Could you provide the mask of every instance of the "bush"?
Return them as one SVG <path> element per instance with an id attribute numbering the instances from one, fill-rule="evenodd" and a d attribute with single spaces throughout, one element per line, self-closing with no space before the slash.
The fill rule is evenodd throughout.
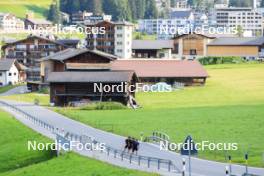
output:
<path id="1" fill-rule="evenodd" d="M 242 63 L 246 61 L 243 58 L 239 57 L 230 56 L 220 57 L 216 57 L 208 56 L 210 57 L 205 57 L 199 58 L 199 62 L 203 65 L 207 65 L 222 64 L 227 64 L 227 63 L 231 64 Z"/>
<path id="2" fill-rule="evenodd" d="M 99 102 L 95 103 L 91 103 L 82 107 L 80 107 L 80 110 L 113 110 L 126 109 L 127 107 L 120 103 L 116 102 Z"/>
<path id="3" fill-rule="evenodd" d="M 38 92 L 38 93 L 43 94 L 49 94 L 49 88 L 41 88 Z"/>

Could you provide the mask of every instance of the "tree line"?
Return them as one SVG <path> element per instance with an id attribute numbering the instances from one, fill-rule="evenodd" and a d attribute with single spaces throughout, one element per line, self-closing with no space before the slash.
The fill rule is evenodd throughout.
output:
<path id="1" fill-rule="evenodd" d="M 149 19 L 158 17 L 158 11 L 156 5 L 155 0 L 73 0 L 60 0 L 60 10 L 69 14 L 75 13 L 79 11 L 85 11 L 92 12 L 95 14 L 101 14 L 103 13 L 112 15 L 114 21 L 115 20 L 123 20 L 134 21 L 138 19 L 147 18 Z"/>

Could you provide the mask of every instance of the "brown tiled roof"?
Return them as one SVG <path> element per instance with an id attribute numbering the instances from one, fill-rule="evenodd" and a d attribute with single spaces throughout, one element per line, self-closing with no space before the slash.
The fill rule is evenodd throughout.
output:
<path id="1" fill-rule="evenodd" d="M 136 73 L 138 77 L 198 77 L 208 77 L 208 75 L 206 71 L 201 64 L 197 61 L 191 61 L 183 60 L 185 61 L 169 60 L 117 60 L 112 63 L 112 70 L 134 70 Z"/>
<path id="2" fill-rule="evenodd" d="M 131 81 L 131 80 L 135 74 L 133 71 L 92 71 L 88 72 L 51 72 L 48 76 L 48 77 L 47 81 L 51 83 L 67 83 L 65 82 L 81 83 L 83 82 L 88 83 L 98 82 L 107 83 L 126 82 Z"/>

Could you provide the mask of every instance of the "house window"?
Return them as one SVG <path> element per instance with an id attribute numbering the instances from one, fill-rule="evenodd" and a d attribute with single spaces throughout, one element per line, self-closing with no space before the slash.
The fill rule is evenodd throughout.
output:
<path id="1" fill-rule="evenodd" d="M 196 49 L 191 49 L 190 51 L 190 55 L 197 55 Z"/>
<path id="2" fill-rule="evenodd" d="M 12 73 L 9 73 L 9 76 L 12 76 Z"/>
<path id="3" fill-rule="evenodd" d="M 15 76 L 18 74 L 14 73 L 14 77 Z"/>

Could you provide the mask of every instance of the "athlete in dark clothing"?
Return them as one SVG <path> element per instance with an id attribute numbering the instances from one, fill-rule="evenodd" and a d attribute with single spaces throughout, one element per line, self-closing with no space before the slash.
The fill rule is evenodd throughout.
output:
<path id="1" fill-rule="evenodd" d="M 136 156 L 137 155 L 139 144 L 138 140 L 133 140 L 132 147 L 133 145 L 132 149 L 132 153 L 136 152 Z"/>
<path id="2" fill-rule="evenodd" d="M 130 135 L 125 141 L 124 153 L 125 152 L 127 148 L 128 152 L 131 150 L 132 142 Z"/>

